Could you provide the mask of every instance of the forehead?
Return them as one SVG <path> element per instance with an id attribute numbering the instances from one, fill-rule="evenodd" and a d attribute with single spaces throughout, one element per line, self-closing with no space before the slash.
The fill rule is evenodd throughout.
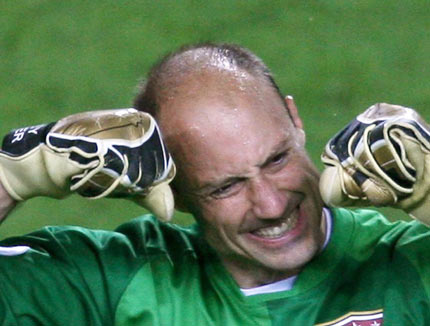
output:
<path id="1" fill-rule="evenodd" d="M 277 115 L 284 118 L 288 116 L 283 100 L 268 82 L 260 77 L 255 77 L 245 72 L 229 71 L 223 70 L 203 69 L 197 73 L 196 72 L 179 79 L 175 79 L 174 83 L 169 83 L 162 96 L 158 118 L 160 125 L 169 125 L 170 128 L 164 128 L 165 135 L 177 132 L 181 127 L 189 127 L 192 121 L 195 127 L 209 120 L 213 122 L 218 121 L 220 125 L 235 121 L 249 122 L 251 116 L 267 117 Z"/>
<path id="2" fill-rule="evenodd" d="M 174 100 L 166 101 L 159 115 L 160 125 L 169 148 L 178 166 L 178 174 L 186 175 L 190 182 L 196 185 L 222 174 L 236 174 L 247 169 L 263 160 L 279 143 L 291 140 L 293 126 L 283 102 L 275 90 L 265 84 L 254 79 L 239 80 L 225 78 L 221 79 L 189 84 L 184 92 L 177 92 L 182 96 L 176 96 Z"/>

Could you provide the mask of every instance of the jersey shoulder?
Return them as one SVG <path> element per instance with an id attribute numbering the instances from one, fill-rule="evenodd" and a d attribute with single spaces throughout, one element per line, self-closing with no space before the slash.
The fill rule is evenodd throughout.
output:
<path id="1" fill-rule="evenodd" d="M 414 220 L 410 221 L 390 221 L 383 215 L 377 211 L 366 209 L 353 210 L 341 209 L 333 209 L 334 217 L 334 223 L 340 219 L 350 219 L 352 224 L 350 241 L 348 244 L 348 254 L 358 260 L 364 260 L 378 252 L 384 252 L 394 262 L 400 260 L 407 260 L 421 275 L 430 274 L 430 264 L 422 262 L 430 262 L 430 229 L 423 224 Z M 428 283 L 430 285 L 430 278 Z"/>
<path id="2" fill-rule="evenodd" d="M 9 247 L 18 247 L 17 253 L 22 253 L 23 247 L 28 247 L 34 252 L 42 253 L 46 255 L 61 256 L 66 251 L 68 256 L 76 254 L 80 261 L 84 258 L 82 253 L 89 252 L 98 255 L 108 255 L 118 257 L 139 257 L 160 254 L 168 255 L 172 258 L 182 256 L 185 252 L 196 254 L 199 230 L 197 226 L 186 227 L 158 221 L 154 216 L 149 214 L 134 219 L 120 226 L 114 231 L 90 229 L 76 226 L 48 226 L 26 235 L 0 240 L 0 246 Z"/>
<path id="3" fill-rule="evenodd" d="M 410 221 L 391 221 L 381 213 L 377 211 L 369 209 L 359 209 L 353 210 L 338 208 L 332 210 L 335 224 L 337 220 L 343 220 L 348 219 L 352 225 L 352 235 L 355 242 L 361 247 L 367 244 L 377 245 L 377 244 L 389 246 L 396 250 L 404 246 L 426 242 L 430 242 L 430 229 L 426 226 L 414 220 Z"/>
<path id="4" fill-rule="evenodd" d="M 189 254 L 195 256 L 199 255 L 199 249 L 201 241 L 200 230 L 196 224 L 186 227 L 171 223 L 160 222 L 157 218 L 152 215 L 144 215 L 120 226 L 114 232 L 126 237 L 132 246 L 138 252 L 142 252 L 146 254 L 154 254 L 161 253 L 166 255 L 173 259 L 183 257 L 184 254 Z"/>
<path id="5" fill-rule="evenodd" d="M 30 316 L 42 324 L 89 324 L 111 324 L 115 317 L 116 308 L 127 289 L 140 272 L 148 270 L 147 277 L 154 277 L 152 285 L 157 277 L 149 272 L 155 267 L 163 271 L 169 270 L 174 274 L 170 266 L 182 266 L 181 262 L 187 258 L 187 262 L 195 261 L 197 230 L 159 222 L 152 216 L 143 216 L 121 226 L 116 231 L 93 230 L 80 227 L 47 227 L 24 236 L 6 239 L 0 242 L 0 246 L 5 247 L 0 253 L 0 320 L 24 320 Z M 41 307 L 37 302 L 44 302 Z M 69 307 L 73 307 L 72 314 Z"/>

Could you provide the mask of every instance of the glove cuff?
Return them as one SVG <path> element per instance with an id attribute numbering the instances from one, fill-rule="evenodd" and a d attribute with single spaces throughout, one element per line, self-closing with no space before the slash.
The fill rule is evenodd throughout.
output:
<path id="1" fill-rule="evenodd" d="M 46 145 L 42 144 L 22 156 L 14 157 L 9 155 L 4 152 L 0 152 L 0 179 L 4 187 L 11 197 L 18 201 L 22 201 L 37 196 L 47 196 L 57 198 L 62 198 L 70 193 L 68 181 L 70 176 L 82 171 L 79 167 L 72 164 L 67 159 L 65 154 L 54 153 L 48 149 Z M 46 162 L 49 162 L 49 168 L 47 167 Z"/>

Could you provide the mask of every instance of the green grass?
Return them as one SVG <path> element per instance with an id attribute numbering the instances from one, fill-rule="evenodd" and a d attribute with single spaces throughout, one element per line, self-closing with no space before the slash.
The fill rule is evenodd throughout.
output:
<path id="1" fill-rule="evenodd" d="M 100 0 L 84 1 L 3 0 L 0 4 L 0 133 L 4 134 L 12 128 L 57 120 L 65 115 L 85 110 L 122 107 L 130 106 L 137 82 L 159 57 L 185 43 L 211 40 L 239 43 L 251 49 L 263 58 L 273 71 L 283 91 L 295 97 L 306 127 L 308 146 L 311 156 L 320 168 L 319 155 L 327 139 L 361 111 L 373 103 L 383 101 L 413 106 L 430 119 L 429 55 L 430 51 L 430 8 L 427 1 L 376 0 L 368 1 L 349 0 L 315 1 L 115 1 Z M 120 223 L 143 213 L 142 209 L 124 200 L 108 200 L 90 201 L 74 196 L 62 201 L 40 198 L 28 201 L 12 214 L 0 229 L 0 237 L 23 233 L 47 224 L 75 224 L 98 228 L 113 228 Z M 191 218 L 182 215 L 175 220 L 179 223 L 188 223 Z M 388 214 L 396 218 L 404 215 L 389 209 Z"/>

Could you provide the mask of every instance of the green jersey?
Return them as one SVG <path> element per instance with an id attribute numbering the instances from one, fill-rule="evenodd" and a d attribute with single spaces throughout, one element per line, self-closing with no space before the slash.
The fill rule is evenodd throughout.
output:
<path id="1" fill-rule="evenodd" d="M 115 232 L 89 230 L 76 227 L 49 227 L 26 236 L 7 239 L 1 242 L 1 246 L 25 246 L 3 251 L 0 261 L 0 324 L 5 326 L 14 325 L 122 325 L 283 325 L 295 326 L 318 325 L 376 326 L 381 325 L 428 325 L 430 321 L 430 233 L 428 228 L 416 222 L 389 222 L 378 213 L 368 210 L 351 211 L 336 208 L 333 213 L 333 228 L 330 241 L 325 249 L 308 264 L 298 276 L 291 290 L 249 296 L 245 296 L 200 235 L 198 227 L 183 228 L 175 225 L 161 223 L 151 216 L 137 219 L 118 228 Z"/>

